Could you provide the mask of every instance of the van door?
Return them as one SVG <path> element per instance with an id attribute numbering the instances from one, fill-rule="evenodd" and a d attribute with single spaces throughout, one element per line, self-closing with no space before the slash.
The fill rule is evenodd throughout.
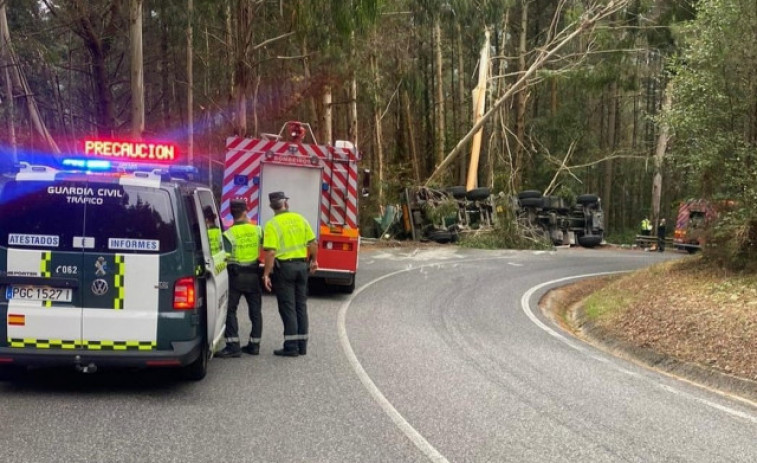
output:
<path id="1" fill-rule="evenodd" d="M 82 293 L 84 289 L 82 278 L 83 273 L 82 248 L 88 245 L 84 237 L 84 209 L 81 203 L 75 203 L 69 199 L 86 197 L 87 189 L 86 181 L 68 180 L 56 180 L 54 171 L 41 167 L 33 171 L 22 171 L 13 178 L 7 177 L 0 180 L 0 287 L 0 346 L 23 349 L 74 350 L 81 347 Z"/>
<path id="2" fill-rule="evenodd" d="M 227 309 L 229 279 L 226 268 L 226 254 L 223 241 L 221 225 L 213 194 L 210 190 L 198 189 L 194 192 L 194 203 L 198 217 L 205 218 L 198 223 L 200 224 L 205 279 L 205 283 L 207 323 L 207 337 L 212 343 L 211 347 L 215 348 L 223 339 Z"/>
<path id="3" fill-rule="evenodd" d="M 168 344 L 158 346 L 158 322 L 160 309 L 169 310 L 171 302 L 171 292 L 165 286 L 179 259 L 176 215 L 169 192 L 160 188 L 159 178 L 107 177 L 91 178 L 88 187 L 95 199 L 86 205 L 84 234 L 87 244 L 83 252 L 82 341 L 87 350 L 146 351 L 171 348 Z"/>

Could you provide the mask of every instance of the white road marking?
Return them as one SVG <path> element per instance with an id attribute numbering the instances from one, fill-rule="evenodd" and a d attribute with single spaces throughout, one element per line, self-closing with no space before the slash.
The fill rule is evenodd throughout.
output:
<path id="1" fill-rule="evenodd" d="M 521 307 L 523 311 L 533 323 L 546 332 L 571 347 L 582 352 L 594 359 L 609 363 L 606 359 L 590 351 L 559 333 L 545 324 L 534 315 L 530 305 L 530 300 L 533 294 L 545 287 L 572 280 L 621 273 L 626 273 L 622 271 L 615 272 L 606 272 L 566 277 L 542 283 L 531 288 L 522 295 L 521 302 Z M 728 414 L 749 421 L 753 423 L 757 423 L 757 416 L 742 412 L 693 395 L 673 387 L 660 383 L 656 383 L 656 385 L 669 392 L 700 403 Z M 622 372 L 639 377 L 641 376 L 615 363 L 611 363 L 613 367 Z M 749 401 L 741 399 L 742 401 L 751 405 L 756 405 Z M 711 389 L 707 389 L 716 393 L 719 392 Z M 729 396 L 735 400 L 740 399 Z M 697 386 L 695 383 L 689 383 Z"/>

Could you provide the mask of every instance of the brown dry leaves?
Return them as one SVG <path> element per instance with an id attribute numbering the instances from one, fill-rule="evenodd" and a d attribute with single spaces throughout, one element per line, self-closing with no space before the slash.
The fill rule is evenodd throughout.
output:
<path id="1" fill-rule="evenodd" d="M 636 294 L 633 304 L 605 314 L 595 322 L 610 334 L 632 345 L 651 349 L 659 353 L 669 355 L 683 362 L 692 362 L 743 378 L 757 380 L 757 277 L 738 276 L 704 268 L 697 257 L 662 264 L 619 278 L 599 292 L 598 296 L 621 293 Z"/>

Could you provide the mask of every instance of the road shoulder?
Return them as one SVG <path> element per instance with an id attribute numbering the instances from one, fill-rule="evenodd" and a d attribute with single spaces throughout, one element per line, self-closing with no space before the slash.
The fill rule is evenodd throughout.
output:
<path id="1" fill-rule="evenodd" d="M 579 339 L 616 356 L 648 367 L 655 370 L 751 403 L 757 407 L 757 382 L 732 375 L 694 363 L 681 361 L 670 355 L 647 348 L 634 345 L 618 339 L 606 330 L 588 321 L 585 316 L 583 303 L 589 295 L 603 287 L 611 281 L 611 276 L 589 279 L 554 289 L 545 294 L 539 302 L 539 306 L 542 312 L 565 331 Z"/>

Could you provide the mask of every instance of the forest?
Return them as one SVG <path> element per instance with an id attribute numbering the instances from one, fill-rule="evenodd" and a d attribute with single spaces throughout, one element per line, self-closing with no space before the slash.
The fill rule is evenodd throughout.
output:
<path id="1" fill-rule="evenodd" d="M 757 3 L 741 0 L 151 0 L 0 0 L 0 132 L 0 154 L 5 162 L 39 154 L 76 152 L 79 141 L 88 136 L 172 141 L 212 181 L 220 182 L 226 137 L 276 133 L 287 120 L 309 122 L 319 143 L 352 140 L 363 155 L 362 166 L 374 172 L 370 197 L 360 205 L 363 219 L 377 216 L 385 205 L 395 203 L 404 187 L 415 185 L 451 186 L 473 181 L 508 196 L 529 188 L 569 198 L 589 192 L 601 196 L 608 235 L 634 234 L 644 215 L 674 223 L 679 202 L 695 197 L 729 202 L 711 236 L 711 260 L 740 270 L 757 268 L 757 49 Z M 471 145 L 481 146 L 477 164 L 471 173 Z"/>

